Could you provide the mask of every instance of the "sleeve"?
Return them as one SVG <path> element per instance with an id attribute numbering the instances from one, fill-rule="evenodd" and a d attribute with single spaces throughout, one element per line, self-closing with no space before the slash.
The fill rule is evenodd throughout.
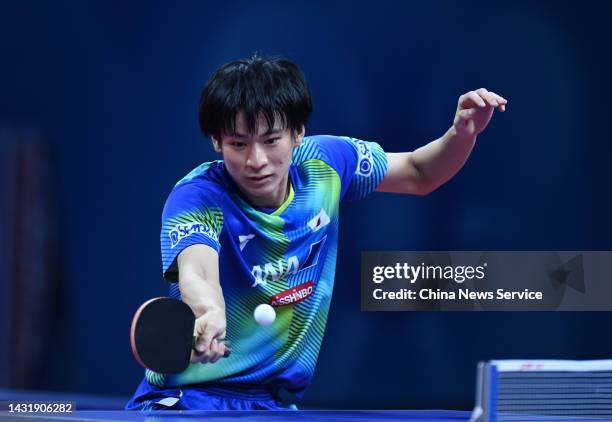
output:
<path id="1" fill-rule="evenodd" d="M 219 252 L 220 248 L 219 237 L 223 228 L 223 214 L 217 196 L 191 184 L 177 186 L 170 194 L 163 209 L 160 239 L 163 271 L 164 278 L 172 282 L 178 281 L 178 270 L 176 259 L 180 252 L 190 245 L 201 244 L 207 245 Z"/>
<path id="2" fill-rule="evenodd" d="M 320 141 L 320 145 L 323 149 L 328 162 L 340 175 L 342 188 L 342 198 L 350 201 L 362 199 L 372 193 L 383 179 L 387 171 L 388 166 L 387 157 L 381 146 L 375 142 L 370 142 L 348 137 L 324 136 Z"/>

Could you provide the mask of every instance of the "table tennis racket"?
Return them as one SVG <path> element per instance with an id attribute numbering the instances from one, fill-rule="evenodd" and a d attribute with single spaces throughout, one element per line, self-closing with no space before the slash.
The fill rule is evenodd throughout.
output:
<path id="1" fill-rule="evenodd" d="M 195 315 L 189 306 L 180 300 L 167 297 L 157 297 L 149 300 L 141 305 L 136 312 L 132 321 L 130 336 L 131 345 L 134 356 L 141 365 L 155 372 L 163 374 L 174 374 L 184 371 L 190 363 L 191 352 L 198 338 L 194 335 Z M 231 352 L 227 349 L 224 357 L 228 357 Z M 225 347 L 229 348 L 229 341 L 224 341 Z"/>

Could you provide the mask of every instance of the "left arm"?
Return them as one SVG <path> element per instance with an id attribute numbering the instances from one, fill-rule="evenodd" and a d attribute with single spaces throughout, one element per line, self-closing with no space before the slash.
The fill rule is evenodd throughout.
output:
<path id="1" fill-rule="evenodd" d="M 505 111 L 507 100 L 494 93 L 483 88 L 463 94 L 459 99 L 453 124 L 442 137 L 412 152 L 398 153 L 387 153 L 388 169 L 384 178 L 377 188 L 376 192 L 386 192 L 425 195 L 431 192 L 452 178 L 462 167 L 471 153 L 478 134 L 486 128 L 496 108 L 501 112 Z"/>

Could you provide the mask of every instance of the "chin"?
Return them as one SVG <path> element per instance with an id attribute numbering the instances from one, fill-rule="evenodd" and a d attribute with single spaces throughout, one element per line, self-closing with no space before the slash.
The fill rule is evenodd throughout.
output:
<path id="1" fill-rule="evenodd" d="M 273 191 L 275 190 L 270 187 L 266 186 L 264 187 L 256 188 L 252 188 L 246 189 L 246 192 L 251 196 L 260 199 L 265 198 L 271 195 Z"/>

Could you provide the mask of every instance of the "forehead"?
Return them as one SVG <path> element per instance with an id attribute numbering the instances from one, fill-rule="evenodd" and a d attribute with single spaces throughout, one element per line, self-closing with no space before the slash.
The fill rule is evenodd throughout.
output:
<path id="1" fill-rule="evenodd" d="M 286 129 L 281 118 L 276 118 L 273 126 L 269 127 L 268 123 L 263 115 L 259 115 L 256 122 L 254 131 L 250 131 L 247 121 L 243 113 L 241 111 L 236 115 L 234 133 L 226 135 L 230 136 L 245 137 L 258 136 L 259 137 L 274 134 L 282 134 Z"/>

